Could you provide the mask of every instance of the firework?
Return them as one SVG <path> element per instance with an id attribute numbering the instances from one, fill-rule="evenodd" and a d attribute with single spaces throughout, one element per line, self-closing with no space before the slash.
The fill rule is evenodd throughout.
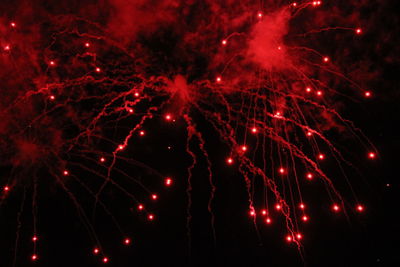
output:
<path id="1" fill-rule="evenodd" d="M 302 240 L 307 237 L 301 226 L 312 221 L 304 189 L 307 183 L 320 180 L 325 187 L 323 193 L 330 202 L 325 208 L 333 213 L 364 212 L 367 208 L 357 200 L 356 192 L 344 200 L 335 184 L 347 183 L 351 191 L 351 179 L 344 175 L 333 174 L 326 167 L 340 169 L 352 165 L 338 145 L 340 137 L 332 139 L 329 135 L 338 135 L 355 140 L 354 146 L 367 161 L 378 158 L 377 150 L 352 123 L 341 115 L 342 101 L 346 97 L 363 99 L 373 97 L 373 92 L 357 84 L 341 67 L 347 62 L 330 49 L 325 49 L 326 39 L 340 37 L 357 43 L 364 33 L 358 18 L 340 17 L 332 3 L 325 4 L 321 1 L 302 1 L 290 3 L 283 1 L 227 1 L 190 1 L 186 4 L 175 1 L 128 1 L 116 0 L 99 5 L 96 10 L 90 5 L 73 5 L 67 8 L 76 12 L 64 12 L 61 2 L 54 14 L 45 8 L 21 2 L 17 9 L 23 14 L 39 14 L 27 20 L 17 14 L 12 19 L 0 19 L 1 71 L 0 129 L 1 181 L 2 191 L 0 206 L 6 206 L 11 195 L 17 195 L 22 204 L 18 214 L 18 225 L 29 223 L 21 220 L 25 205 L 31 199 L 33 249 L 30 257 L 32 261 L 40 260 L 40 234 L 38 230 L 37 199 L 40 188 L 60 187 L 76 207 L 82 222 L 93 242 L 93 254 L 100 256 L 100 261 L 107 263 L 110 259 L 102 247 L 101 237 L 96 230 L 96 217 L 99 212 L 107 214 L 121 234 L 121 243 L 129 247 L 133 242 L 114 215 L 122 212 L 108 203 L 111 193 L 122 197 L 132 207 L 132 211 L 149 222 L 157 220 L 156 203 L 165 191 L 173 190 L 175 184 L 186 179 L 188 247 L 191 241 L 193 179 L 199 166 L 204 169 L 209 186 L 207 207 L 211 220 L 212 236 L 216 239 L 214 200 L 218 193 L 216 169 L 234 169 L 242 179 L 247 195 L 248 214 L 256 229 L 275 224 L 280 216 L 285 227 L 281 237 L 302 251 Z M 169 157 L 159 159 L 160 150 L 164 156 L 175 149 L 164 137 L 165 129 L 176 131 L 185 152 L 185 160 L 189 162 L 187 177 L 176 177 L 159 169 L 164 161 L 175 168 L 175 160 Z M 19 244 L 20 226 L 15 243 Z M 18 260 L 15 246 L 14 265 Z"/>

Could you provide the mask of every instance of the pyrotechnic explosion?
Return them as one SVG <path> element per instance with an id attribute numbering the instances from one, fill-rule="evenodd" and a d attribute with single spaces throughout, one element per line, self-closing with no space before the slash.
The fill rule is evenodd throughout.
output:
<path id="1" fill-rule="evenodd" d="M 145 203 L 158 200 L 161 187 L 172 188 L 177 181 L 185 178 L 162 173 L 131 149 L 143 138 L 151 138 L 163 149 L 173 149 L 157 132 L 157 128 L 176 127 L 187 136 L 183 143 L 190 162 L 187 179 L 187 222 L 189 245 L 190 241 L 192 176 L 200 158 L 204 162 L 210 187 L 208 209 L 214 224 L 213 201 L 218 192 L 214 168 L 232 168 L 240 174 L 246 187 L 248 212 L 256 227 L 268 227 L 283 215 L 285 228 L 282 239 L 295 244 L 301 252 L 303 239 L 302 225 L 311 220 L 303 191 L 304 183 L 319 179 L 325 186 L 326 198 L 330 199 L 332 212 L 345 212 L 349 208 L 362 213 L 365 209 L 354 194 L 353 199 L 344 199 L 336 188 L 336 180 L 351 182 L 346 176 L 332 177 L 323 169 L 324 161 L 329 160 L 339 169 L 351 163 L 336 145 L 341 139 L 330 140 L 326 132 L 353 135 L 355 147 L 364 149 L 365 160 L 377 158 L 376 149 L 353 124 L 339 113 L 342 98 L 370 98 L 374 94 L 341 71 L 341 64 L 346 64 L 345 60 L 335 58 L 335 52 L 324 46 L 324 38 L 332 35 L 358 42 L 365 30 L 357 23 L 357 15 L 340 15 L 336 1 L 302 1 L 290 3 L 286 1 L 136 1 L 112 0 L 81 4 L 60 2 L 58 6 L 42 6 L 18 0 L 10 18 L 2 14 L 0 21 L 1 68 L 0 120 L 1 192 L 0 207 L 7 205 L 8 198 L 15 194 L 21 198 L 21 209 L 17 219 L 21 225 L 20 218 L 25 202 L 31 201 L 33 250 L 30 256 L 32 261 L 40 260 L 40 233 L 37 229 L 38 187 L 49 187 L 49 180 L 63 189 L 76 208 L 94 243 L 93 253 L 106 263 L 110 260 L 103 250 L 99 235 L 94 226 L 97 211 L 108 213 L 121 233 L 121 242 L 130 246 L 131 239 L 125 236 L 113 214 L 121 211 L 107 204 L 107 191 L 111 188 L 135 205 L 135 210 L 152 222 L 158 216 Z M 209 143 L 209 138 L 219 140 L 220 149 Z M 218 162 L 212 154 L 220 154 L 225 153 Z M 349 11 L 355 9 L 354 4 L 347 3 Z M 166 158 L 167 164 L 174 164 L 174 159 Z M 91 202 L 82 203 L 81 194 Z M 152 149 L 156 161 L 158 150 Z M 16 243 L 20 242 L 18 226 Z M 153 179 L 142 179 L 144 175 Z"/>

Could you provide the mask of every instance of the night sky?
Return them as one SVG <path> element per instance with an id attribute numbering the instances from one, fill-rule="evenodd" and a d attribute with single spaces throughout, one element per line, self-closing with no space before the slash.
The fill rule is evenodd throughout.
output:
<path id="1" fill-rule="evenodd" d="M 84 1 L 0 0 L 0 266 L 318 266 L 400 266 L 400 234 L 398 220 L 399 191 L 398 174 L 400 139 L 398 131 L 400 109 L 399 72 L 400 2 L 393 0 L 327 1 L 258 1 L 90 0 Z M 312 181 L 305 177 L 312 172 Z"/>

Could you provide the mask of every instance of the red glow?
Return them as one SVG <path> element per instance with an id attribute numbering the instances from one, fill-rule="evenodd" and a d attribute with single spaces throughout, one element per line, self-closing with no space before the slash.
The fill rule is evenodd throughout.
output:
<path id="1" fill-rule="evenodd" d="M 324 57 L 323 60 L 323 62 L 327 63 L 327 61 L 328 63 L 330 59 L 329 58 L 329 57 Z"/>
<path id="2" fill-rule="evenodd" d="M 256 214 L 254 210 L 250 210 L 252 211 L 249 211 L 249 215 L 251 216 L 255 216 Z"/>
<path id="3" fill-rule="evenodd" d="M 307 87 L 306 90 L 307 93 L 309 93 L 313 90 L 309 87 Z"/>
<path id="4" fill-rule="evenodd" d="M 280 174 L 283 174 L 287 171 L 283 168 L 280 168 L 279 171 Z"/>
<path id="5" fill-rule="evenodd" d="M 94 254 L 99 254 L 100 250 L 98 248 L 94 248 L 93 251 Z"/>
<path id="6" fill-rule="evenodd" d="M 123 145 L 119 145 L 118 148 L 118 150 L 122 150 L 126 147 Z"/>
<path id="7" fill-rule="evenodd" d="M 169 121 L 172 119 L 172 115 L 170 114 L 166 114 L 165 117 L 166 120 Z"/>
<path id="8" fill-rule="evenodd" d="M 230 156 L 229 158 L 227 158 L 226 162 L 228 162 L 226 163 L 230 165 L 233 164 L 233 160 Z"/>
<path id="9" fill-rule="evenodd" d="M 339 205 L 335 204 L 332 206 L 333 211 L 338 212 L 340 211 L 340 209 Z"/>
<path id="10" fill-rule="evenodd" d="M 302 234 L 298 233 L 297 235 L 296 233 L 296 238 L 299 240 L 303 238 Z"/>
<path id="11" fill-rule="evenodd" d="M 306 222 L 309 220 L 308 216 L 304 215 L 303 217 L 302 215 L 302 219 L 305 223 Z"/>
<path id="12" fill-rule="evenodd" d="M 262 211 L 261 209 L 261 214 L 265 216 L 267 214 L 267 210 L 263 209 Z"/>
<path id="13" fill-rule="evenodd" d="M 365 210 L 364 206 L 359 204 L 359 205 L 356 206 L 357 211 L 359 212 L 363 212 Z"/>
<path id="14" fill-rule="evenodd" d="M 323 154 L 319 154 L 318 157 L 319 160 L 324 160 L 325 159 L 325 155 Z"/>
<path id="15" fill-rule="evenodd" d="M 104 262 L 102 263 L 108 263 L 109 261 L 110 260 L 106 257 L 104 257 L 102 261 Z"/>
<path id="16" fill-rule="evenodd" d="M 145 132 L 144 131 L 140 131 L 139 134 L 140 136 L 144 136 L 145 134 Z"/>
<path id="17" fill-rule="evenodd" d="M 4 189 L 5 192 L 7 192 L 11 189 L 10 188 L 9 186 L 5 186 Z"/>
<path id="18" fill-rule="evenodd" d="M 101 157 L 100 160 L 100 162 L 105 162 L 107 160 L 103 157 Z"/>
<path id="19" fill-rule="evenodd" d="M 251 130 L 252 133 L 257 133 L 258 131 L 256 127 L 253 127 Z"/>
<path id="20" fill-rule="evenodd" d="M 243 145 L 242 147 L 241 145 L 241 149 L 243 152 L 247 151 L 247 146 Z"/>
<path id="21" fill-rule="evenodd" d="M 148 216 L 148 220 L 150 220 L 150 221 L 154 220 L 154 216 L 155 217 L 153 214 L 149 214 Z"/>
<path id="22" fill-rule="evenodd" d="M 64 177 L 65 176 L 69 175 L 69 171 L 65 170 L 63 172 Z"/>
<path id="23" fill-rule="evenodd" d="M 275 207 L 276 210 L 281 210 L 282 206 L 280 204 L 276 204 Z"/>
<path id="24" fill-rule="evenodd" d="M 358 29 L 355 29 L 356 34 L 360 35 L 361 33 L 362 35 L 362 29 L 360 28 L 356 28 Z"/>
<path id="25" fill-rule="evenodd" d="M 376 154 L 373 152 L 369 152 L 368 154 L 368 158 L 373 159 L 377 158 L 376 157 Z"/>
<path id="26" fill-rule="evenodd" d="M 12 27 L 16 27 L 16 23 L 15 22 L 11 22 L 10 25 Z"/>
<path id="27" fill-rule="evenodd" d="M 101 72 L 101 68 L 97 67 L 96 67 L 95 71 L 97 72 Z"/>
<path id="28" fill-rule="evenodd" d="M 172 184 L 172 179 L 170 178 L 166 178 L 164 182 L 166 186 L 171 186 Z"/>
<path id="29" fill-rule="evenodd" d="M 140 211 L 144 209 L 144 206 L 141 204 L 138 205 L 138 210 L 140 210 Z"/>
<path id="30" fill-rule="evenodd" d="M 222 40 L 221 44 L 222 42 L 222 45 L 226 45 L 227 44 L 227 40 Z"/>
<path id="31" fill-rule="evenodd" d="M 131 241 L 131 239 L 127 238 L 125 238 L 124 241 L 123 241 L 125 245 L 130 245 Z"/>
<path id="32" fill-rule="evenodd" d="M 33 242 L 36 242 L 38 240 L 37 236 L 33 236 L 32 239 Z"/>
<path id="33" fill-rule="evenodd" d="M 265 219 L 266 224 L 271 224 L 272 222 L 272 221 L 269 217 Z"/>
<path id="34" fill-rule="evenodd" d="M 216 76 L 216 82 L 219 83 L 223 80 L 222 79 L 219 75 L 217 78 Z"/>
<path id="35" fill-rule="evenodd" d="M 50 98 L 50 100 L 55 100 L 55 96 L 53 95 L 51 95 Z"/>
<path id="36" fill-rule="evenodd" d="M 4 46 L 4 50 L 7 51 L 11 50 L 10 49 L 10 47 L 11 46 L 8 45 Z"/>
<path id="37" fill-rule="evenodd" d="M 90 47 L 90 43 L 86 42 L 85 45 L 85 47 Z"/>
<path id="38" fill-rule="evenodd" d="M 257 18 L 262 18 L 263 14 L 260 12 L 258 12 L 257 16 L 259 17 Z"/>
<path id="39" fill-rule="evenodd" d="M 305 204 L 301 203 L 300 205 L 299 203 L 299 208 L 301 209 L 305 209 Z"/>
<path id="40" fill-rule="evenodd" d="M 151 197 L 153 200 L 157 200 L 158 199 L 158 195 L 156 194 L 152 194 Z"/>
<path id="41" fill-rule="evenodd" d="M 32 262 L 33 261 L 36 261 L 38 258 L 39 257 L 35 254 L 34 253 L 31 257 Z"/>
<path id="42" fill-rule="evenodd" d="M 319 91 L 316 92 L 316 93 L 318 96 L 322 96 L 323 92 L 319 90 Z"/>
<path id="43" fill-rule="evenodd" d="M 50 61 L 49 63 L 52 67 L 53 65 L 54 67 L 55 63 L 54 61 Z"/>
<path id="44" fill-rule="evenodd" d="M 312 180 L 314 176 L 313 175 L 312 173 L 307 173 L 306 177 L 308 180 Z"/>
<path id="45" fill-rule="evenodd" d="M 368 98 L 372 96 L 372 93 L 370 91 L 366 91 L 364 94 L 364 96 Z"/>
<path id="46" fill-rule="evenodd" d="M 288 235 L 286 237 L 286 241 L 288 242 L 292 242 L 292 236 Z"/>

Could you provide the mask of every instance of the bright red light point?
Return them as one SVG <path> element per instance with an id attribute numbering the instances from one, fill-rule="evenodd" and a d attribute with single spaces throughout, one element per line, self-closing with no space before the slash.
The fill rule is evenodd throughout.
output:
<path id="1" fill-rule="evenodd" d="M 251 130 L 252 133 L 257 133 L 257 131 L 258 131 L 256 127 L 253 127 Z"/>
<path id="2" fill-rule="evenodd" d="M 276 204 L 275 207 L 276 210 L 281 210 L 282 206 L 280 204 Z"/>
<path id="3" fill-rule="evenodd" d="M 53 65 L 54 67 L 55 63 L 54 61 L 50 61 L 49 63 L 52 67 Z"/>
<path id="4" fill-rule="evenodd" d="M 302 219 L 304 222 L 308 221 L 309 217 L 308 219 L 308 216 L 304 215 L 302 218 Z"/>
<path id="5" fill-rule="evenodd" d="M 265 221 L 267 224 L 271 224 L 272 222 L 273 221 L 269 218 L 266 218 Z"/>
<path id="6" fill-rule="evenodd" d="M 126 147 L 123 145 L 119 145 L 118 148 L 120 150 L 122 150 Z"/>
<path id="7" fill-rule="evenodd" d="M 173 118 L 172 117 L 171 114 L 166 114 L 165 117 L 166 120 L 169 121 Z"/>
<path id="8" fill-rule="evenodd" d="M 144 136 L 145 134 L 145 132 L 144 131 L 140 131 L 139 134 L 140 136 Z"/>
<path id="9" fill-rule="evenodd" d="M 157 200 L 158 197 L 157 194 L 152 194 L 151 197 L 153 200 Z"/>
<path id="10" fill-rule="evenodd" d="M 284 174 L 285 173 L 285 169 L 284 168 L 280 168 L 279 171 L 279 173 Z"/>
<path id="11" fill-rule="evenodd" d="M 298 233 L 297 235 L 296 233 L 296 238 L 300 240 L 301 239 L 303 238 L 302 234 Z"/>
<path id="12" fill-rule="evenodd" d="M 255 216 L 256 214 L 254 210 L 251 210 L 249 213 L 250 216 Z"/>
<path id="13" fill-rule="evenodd" d="M 11 22 L 10 25 L 12 27 L 16 27 L 16 23 L 15 22 Z"/>
<path id="14" fill-rule="evenodd" d="M 368 158 L 373 159 L 377 158 L 376 157 L 376 154 L 374 152 L 370 152 L 369 154 L 368 152 Z"/>
<path id="15" fill-rule="evenodd" d="M 137 92 L 135 92 L 134 95 L 135 97 L 139 97 L 140 94 Z"/>
<path id="16" fill-rule="evenodd" d="M 85 45 L 85 47 L 90 47 L 90 43 L 86 42 Z"/>
<path id="17" fill-rule="evenodd" d="M 302 203 L 300 204 L 299 205 L 300 210 L 301 209 L 305 209 L 305 205 Z"/>
<path id="18" fill-rule="evenodd" d="M 322 91 L 318 91 L 315 93 L 319 96 L 322 96 L 323 92 L 322 94 Z"/>
<path id="19" fill-rule="evenodd" d="M 227 44 L 227 40 L 222 40 L 221 44 L 222 42 L 222 45 L 226 45 Z"/>
<path id="20" fill-rule="evenodd" d="M 362 35 L 362 29 L 360 28 L 356 28 L 358 29 L 355 29 L 356 34 L 360 35 L 361 33 Z"/>
<path id="21" fill-rule="evenodd" d="M 291 6 L 296 7 L 297 5 L 297 3 L 295 2 L 291 4 L 293 5 Z"/>
<path id="22" fill-rule="evenodd" d="M 329 62 L 329 57 L 324 57 L 323 60 L 325 63 Z"/>
<path id="23" fill-rule="evenodd" d="M 336 204 L 335 203 L 332 207 L 333 211 L 337 212 L 340 211 L 340 207 Z"/>
<path id="24" fill-rule="evenodd" d="M 135 111 L 131 108 L 129 108 L 128 111 L 129 113 L 133 113 Z"/>
<path id="25" fill-rule="evenodd" d="M 31 257 L 31 260 L 34 261 L 38 259 L 38 256 L 35 254 L 34 253 Z"/>
<path id="26" fill-rule="evenodd" d="M 102 69 L 98 67 L 94 70 L 97 72 L 100 72 L 101 70 Z"/>
<path id="27" fill-rule="evenodd" d="M 36 242 L 38 240 L 37 236 L 33 236 L 32 239 L 33 242 Z"/>
<path id="28" fill-rule="evenodd" d="M 102 263 L 106 263 L 110 261 L 109 260 L 107 257 L 104 257 L 102 261 L 104 262 Z"/>
<path id="29" fill-rule="evenodd" d="M 219 75 L 216 79 L 216 82 L 219 83 L 223 80 L 222 79 Z"/>
<path id="30" fill-rule="evenodd" d="M 150 221 L 154 220 L 154 215 L 153 214 L 149 214 L 148 216 L 148 220 L 150 220 Z"/>
<path id="31" fill-rule="evenodd" d="M 5 192 L 8 192 L 10 190 L 9 186 L 5 186 L 4 189 Z"/>
<path id="32" fill-rule="evenodd" d="M 124 238 L 124 243 L 125 245 L 129 245 L 131 242 L 132 241 L 128 238 L 126 238 L 125 240 Z"/>
<path id="33" fill-rule="evenodd" d="M 309 87 L 307 87 L 306 90 L 307 93 L 309 93 L 313 90 Z"/>
<path id="34" fill-rule="evenodd" d="M 227 164 L 231 165 L 233 163 L 233 159 L 231 158 L 229 158 L 226 160 Z"/>
<path id="35" fill-rule="evenodd" d="M 264 15 L 260 12 L 258 12 L 257 16 L 259 17 L 257 18 L 262 18 L 263 16 Z"/>
<path id="36" fill-rule="evenodd" d="M 141 204 L 138 205 L 138 210 L 140 210 L 140 211 L 144 209 L 144 206 Z"/>
<path id="37" fill-rule="evenodd" d="M 287 242 L 291 242 L 292 240 L 292 236 L 288 235 L 287 234 L 286 239 Z"/>
<path id="38" fill-rule="evenodd" d="M 356 208 L 358 212 L 363 212 L 365 208 L 363 207 L 365 206 L 359 205 L 358 204 Z"/>
<path id="39" fill-rule="evenodd" d="M 322 160 L 325 159 L 325 155 L 323 154 L 319 154 L 318 157 L 318 159 Z"/>
<path id="40" fill-rule="evenodd" d="M 7 51 L 11 50 L 10 49 L 10 47 L 11 46 L 8 45 L 4 46 L 4 50 Z"/>
<path id="41" fill-rule="evenodd" d="M 311 173 L 307 173 L 306 177 L 307 177 L 308 180 L 312 180 L 313 178 L 313 174 Z"/>
<path id="42" fill-rule="evenodd" d="M 171 186 L 172 184 L 172 179 L 170 178 L 166 178 L 164 182 L 166 186 Z"/>
<path id="43" fill-rule="evenodd" d="M 101 251 L 97 248 L 94 248 L 93 253 L 95 254 L 97 254 Z"/>
<path id="44" fill-rule="evenodd" d="M 368 98 L 372 96 L 370 95 L 372 95 L 370 91 L 366 91 L 364 94 L 364 96 Z"/>
<path id="45" fill-rule="evenodd" d="M 50 100 L 55 100 L 55 96 L 53 95 L 51 95 L 50 98 Z"/>
<path id="46" fill-rule="evenodd" d="M 265 216 L 267 214 L 267 210 L 263 209 L 261 212 L 261 214 Z"/>
<path id="47" fill-rule="evenodd" d="M 243 151 L 247 151 L 247 146 L 243 145 L 242 147 L 241 145 L 241 150 Z"/>
<path id="48" fill-rule="evenodd" d="M 64 169 L 63 174 L 65 176 L 69 175 L 69 173 L 66 169 L 65 171 Z"/>
<path id="49" fill-rule="evenodd" d="M 100 162 L 105 162 L 107 160 L 103 157 L 101 157 L 100 160 Z"/>

